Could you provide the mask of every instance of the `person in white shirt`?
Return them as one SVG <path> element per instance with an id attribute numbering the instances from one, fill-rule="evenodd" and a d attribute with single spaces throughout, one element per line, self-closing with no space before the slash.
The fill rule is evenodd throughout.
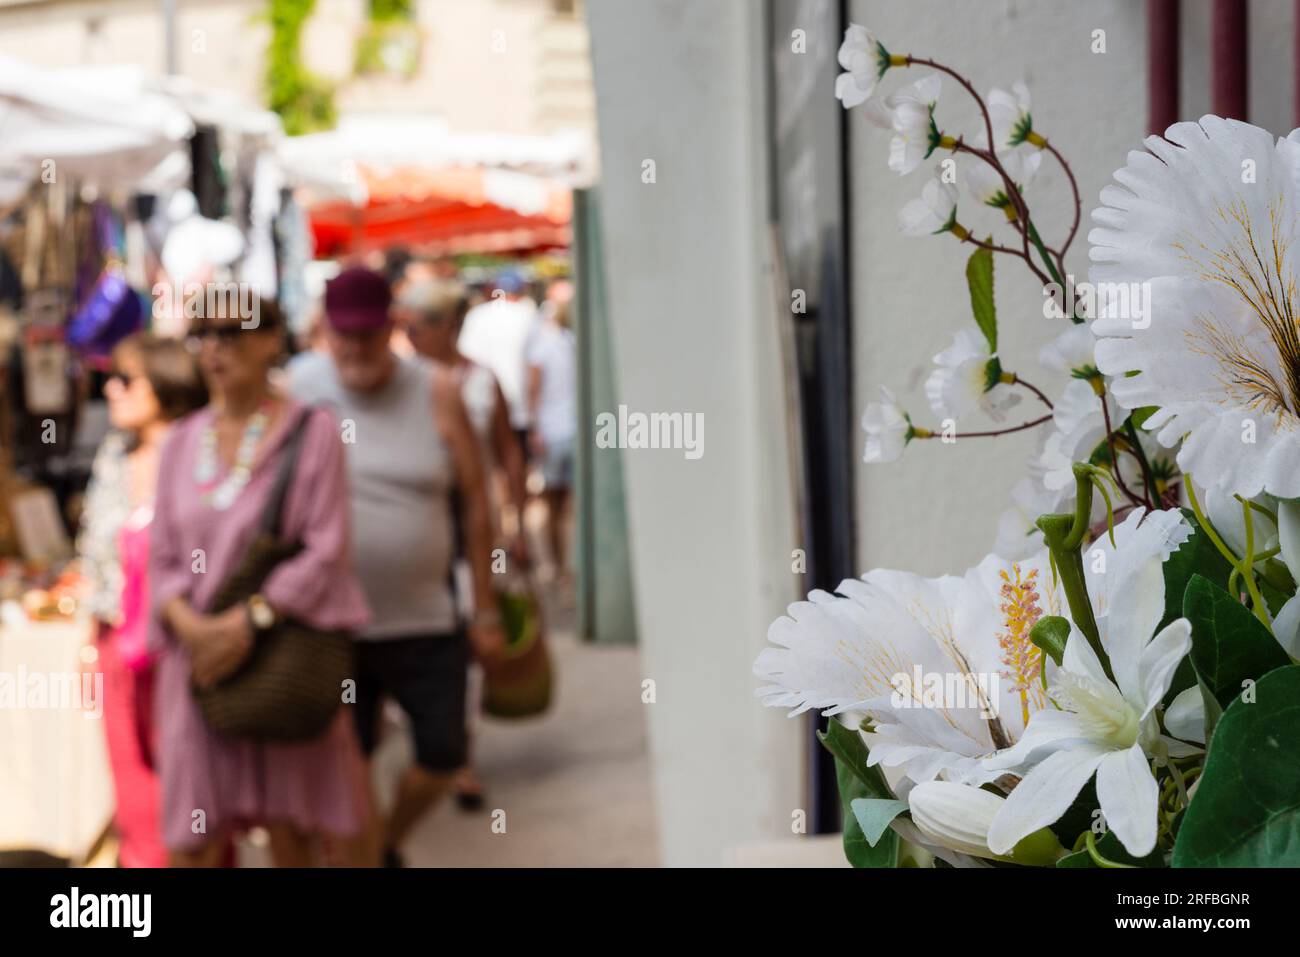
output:
<path id="1" fill-rule="evenodd" d="M 488 300 L 470 309 L 465 317 L 458 342 L 459 352 L 472 361 L 488 368 L 494 373 L 509 406 L 509 421 L 523 442 L 531 422 L 525 386 L 525 352 L 528 341 L 538 322 L 538 309 L 533 300 L 524 295 L 525 283 L 518 272 L 509 269 L 497 277 L 494 290 Z"/>
<path id="2" fill-rule="evenodd" d="M 530 449 L 539 464 L 544 482 L 543 498 L 547 506 L 547 528 L 556 577 L 563 579 L 568 576 L 567 525 L 573 475 L 577 412 L 576 405 L 577 366 L 576 343 L 569 325 L 569 303 L 564 297 L 549 299 L 548 309 L 529 341 L 526 355 L 528 404 L 532 426 L 529 437 Z"/>

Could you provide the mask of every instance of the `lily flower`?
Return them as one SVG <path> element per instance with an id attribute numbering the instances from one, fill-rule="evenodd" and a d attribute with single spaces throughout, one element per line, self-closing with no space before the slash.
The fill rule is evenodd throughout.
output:
<path id="1" fill-rule="evenodd" d="M 1154 849 L 1157 834 L 1158 788 L 1148 761 L 1193 753 L 1195 749 L 1161 733 L 1155 709 L 1169 689 L 1175 671 L 1191 647 L 1191 624 L 1183 617 L 1155 632 L 1164 612 L 1163 561 L 1192 531 L 1178 511 L 1134 513 L 1115 530 L 1117 546 L 1110 547 L 1104 538 L 1093 546 L 1104 554 L 1101 562 L 1086 562 L 1089 592 L 1101 637 L 1114 677 L 1110 677 L 1087 640 L 1074 626 L 1048 695 L 1060 710 L 1042 709 L 1035 713 L 1017 744 L 983 762 L 988 770 L 1024 775 L 995 817 L 987 841 L 993 853 L 1005 854 L 1026 836 L 1057 820 L 1071 805 L 1085 784 L 1096 775 L 1098 800 L 1107 825 L 1131 854 L 1142 857 Z"/>
<path id="2" fill-rule="evenodd" d="M 814 707 L 829 715 L 851 712 L 865 713 L 872 729 L 862 735 L 869 748 L 869 763 L 899 768 L 914 781 L 928 781 L 941 774 L 982 784 L 1000 775 L 982 768 L 981 759 L 1017 740 L 1030 716 L 1046 704 L 1041 668 L 1045 659 L 1028 635 L 1041 614 L 1060 614 L 1063 599 L 1053 585 L 1045 552 L 1028 561 L 1011 563 L 991 555 L 964 576 L 929 579 L 903 572 L 880 570 L 841 583 L 835 594 L 815 590 L 807 601 L 795 603 L 769 629 L 770 646 L 756 659 L 755 674 L 769 682 L 757 692 L 767 705 L 793 708 L 792 715 Z"/>

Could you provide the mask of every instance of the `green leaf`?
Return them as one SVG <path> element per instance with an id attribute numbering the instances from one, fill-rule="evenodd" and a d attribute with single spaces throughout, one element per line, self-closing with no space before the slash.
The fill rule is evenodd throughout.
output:
<path id="1" fill-rule="evenodd" d="M 1226 710 L 1241 693 L 1244 680 L 1259 678 L 1276 668 L 1289 664 L 1291 660 L 1276 640 L 1244 605 L 1204 577 L 1194 573 L 1189 583 L 1184 598 L 1184 615 L 1192 624 L 1192 661 L 1200 680 L 1222 707 Z"/>
<path id="2" fill-rule="evenodd" d="M 874 848 L 895 817 L 909 808 L 907 802 L 893 799 L 859 798 L 851 801 L 851 809 L 869 845 Z"/>
<path id="3" fill-rule="evenodd" d="M 1046 652 L 1059 667 L 1070 631 L 1069 621 L 1061 616 L 1041 616 L 1030 631 L 1030 640 L 1033 644 Z"/>
<path id="4" fill-rule="evenodd" d="M 1184 598 L 1188 583 L 1194 575 L 1198 575 L 1225 590 L 1232 568 L 1199 526 L 1190 510 L 1183 508 L 1182 513 L 1193 529 L 1191 536 L 1175 551 L 1163 565 L 1163 573 L 1165 584 L 1165 613 L 1158 627 L 1162 628 L 1174 620 L 1184 615 Z"/>
<path id="5" fill-rule="evenodd" d="M 1144 428 L 1145 424 L 1150 417 L 1160 410 L 1158 406 L 1148 406 L 1135 409 L 1131 414 L 1131 418 L 1134 426 L 1139 429 Z"/>
<path id="6" fill-rule="evenodd" d="M 1193 533 L 1169 558 L 1162 567 L 1165 584 L 1165 612 L 1159 627 L 1163 627 L 1183 615 L 1186 588 L 1193 575 L 1199 575 L 1226 589 L 1231 567 L 1200 527 L 1190 509 L 1183 509 L 1182 513 L 1193 528 Z M 1167 707 L 1180 692 L 1198 683 L 1190 657 L 1179 664 L 1163 702 Z"/>
<path id="7" fill-rule="evenodd" d="M 997 322 L 994 298 L 994 273 L 993 254 L 991 250 L 981 247 L 973 253 L 967 263 L 966 272 L 973 314 L 976 323 L 988 342 L 990 353 L 997 353 Z"/>
<path id="8" fill-rule="evenodd" d="M 1288 665 L 1269 672 L 1256 684 L 1254 701 L 1235 699 L 1220 719 L 1196 793 L 1182 821 L 1175 844 L 1172 864 L 1177 867 L 1300 867 L 1300 725 L 1300 666 Z"/>
<path id="9" fill-rule="evenodd" d="M 895 799 L 879 767 L 867 767 L 868 749 L 857 732 L 846 728 L 832 718 L 825 733 L 818 733 L 822 744 L 835 756 L 838 788 L 840 793 L 843 825 L 843 844 L 846 857 L 854 868 L 895 867 L 898 859 L 899 841 L 896 833 L 890 830 L 873 846 L 868 840 L 852 808 L 852 802 L 861 799 Z"/>

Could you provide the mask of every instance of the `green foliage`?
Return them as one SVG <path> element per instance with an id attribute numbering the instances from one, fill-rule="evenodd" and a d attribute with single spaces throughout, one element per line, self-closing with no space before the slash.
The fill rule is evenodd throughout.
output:
<path id="1" fill-rule="evenodd" d="M 332 127 L 337 120 L 332 85 L 308 72 L 301 62 L 301 35 L 303 27 L 315 7 L 315 0 L 269 0 L 267 14 L 272 33 L 267 52 L 265 81 L 268 107 L 280 116 L 286 132 L 290 135 L 298 135 Z"/>
<path id="2" fill-rule="evenodd" d="M 981 247 L 972 254 L 966 266 L 966 273 L 970 295 L 972 309 L 976 323 L 985 336 L 991 353 L 996 353 L 998 336 L 996 311 L 994 299 L 994 273 L 993 254 L 991 250 Z"/>
<path id="3" fill-rule="evenodd" d="M 1161 628 L 1183 615 L 1185 593 L 1192 576 L 1197 575 L 1225 589 L 1232 568 L 1200 526 L 1191 511 L 1183 508 L 1182 513 L 1193 529 L 1193 533 L 1169 558 L 1163 565 L 1163 575 L 1165 583 L 1165 611 L 1159 626 Z M 1163 703 L 1167 705 L 1182 691 L 1197 683 L 1190 656 L 1180 663 Z"/>
<path id="4" fill-rule="evenodd" d="M 867 767 L 868 749 L 858 733 L 842 726 L 838 721 L 830 719 L 826 733 L 819 733 L 819 739 L 836 759 L 837 780 L 841 799 L 843 826 L 843 844 L 846 857 L 855 868 L 895 867 L 898 861 L 899 841 L 895 831 L 887 830 L 873 846 L 868 840 L 853 808 L 853 802 L 863 799 L 895 799 L 879 767 Z"/>
<path id="5" fill-rule="evenodd" d="M 411 0 L 371 0 L 369 22 L 357 40 L 354 64 L 354 72 L 359 75 L 388 73 L 408 77 L 413 76 L 418 69 L 421 42 L 420 35 L 414 24 L 414 11 Z"/>
<path id="6" fill-rule="evenodd" d="M 411 21 L 414 17 L 414 0 L 370 0 L 369 5 L 370 18 L 371 22 Z"/>
<path id="7" fill-rule="evenodd" d="M 1295 759 L 1300 750 L 1300 666 L 1288 665 L 1269 672 L 1258 681 L 1253 701 L 1236 698 L 1220 719 L 1194 799 L 1185 814 L 1178 833 L 1173 856 L 1174 867 L 1300 867 L 1300 763 Z"/>
<path id="8" fill-rule="evenodd" d="M 1291 663 L 1289 657 L 1265 627 L 1240 602 L 1199 574 L 1193 574 L 1185 592 L 1183 612 L 1192 625 L 1192 641 L 1191 660 L 1204 686 L 1223 709 L 1227 709 L 1242 692 L 1244 682 L 1258 679 L 1274 669 Z"/>

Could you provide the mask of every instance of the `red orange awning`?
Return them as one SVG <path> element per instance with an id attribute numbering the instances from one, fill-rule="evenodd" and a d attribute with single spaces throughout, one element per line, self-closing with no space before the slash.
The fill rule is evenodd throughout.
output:
<path id="1" fill-rule="evenodd" d="M 539 177 L 499 170 L 463 167 L 436 169 L 405 167 L 381 171 L 361 167 L 369 199 L 363 207 L 336 200 L 309 210 L 317 257 L 329 257 L 345 252 L 361 252 L 401 245 L 429 254 L 526 252 L 568 246 L 571 239 L 572 193 L 560 184 Z"/>

